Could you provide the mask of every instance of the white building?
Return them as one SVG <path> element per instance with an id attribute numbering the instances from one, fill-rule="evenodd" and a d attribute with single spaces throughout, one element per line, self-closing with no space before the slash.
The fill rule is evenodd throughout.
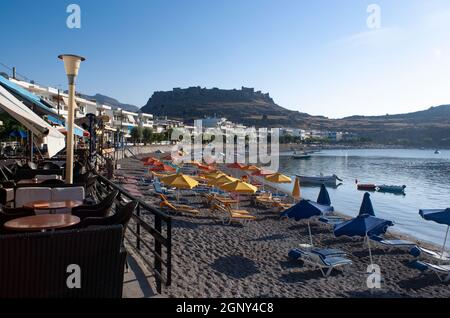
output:
<path id="1" fill-rule="evenodd" d="M 130 112 L 119 108 L 114 110 L 111 106 L 101 104 L 95 101 L 76 96 L 75 100 L 76 104 L 75 109 L 75 119 L 83 118 L 90 113 L 108 120 L 104 121 L 105 130 L 109 131 L 107 141 L 113 142 L 115 132 L 120 131 L 124 134 L 125 138 L 131 138 L 130 132 L 133 127 L 151 128 L 158 132 L 162 132 L 173 126 L 179 126 L 180 122 L 166 119 L 155 126 L 153 115 L 151 114 Z M 61 90 L 51 87 L 44 87 L 31 83 L 10 78 L 10 81 L 24 88 L 38 96 L 55 109 L 55 112 L 66 118 L 68 114 L 68 95 Z"/>

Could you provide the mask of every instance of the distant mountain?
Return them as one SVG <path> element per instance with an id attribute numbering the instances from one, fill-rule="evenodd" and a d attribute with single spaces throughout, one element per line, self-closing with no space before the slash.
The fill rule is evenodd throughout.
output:
<path id="1" fill-rule="evenodd" d="M 392 115 L 388 114 L 384 116 L 352 116 L 343 119 L 350 120 L 365 120 L 392 121 L 399 121 L 415 123 L 434 122 L 445 122 L 450 123 L 450 105 L 440 105 L 442 106 L 432 107 L 426 110 L 409 113 Z"/>
<path id="2" fill-rule="evenodd" d="M 196 87 L 192 87 L 185 89 L 176 88 L 171 91 L 165 92 L 155 92 L 144 107 L 140 110 L 159 116 L 165 116 L 191 123 L 196 119 L 200 119 L 209 116 L 225 117 L 232 121 L 251 126 L 265 127 L 284 126 L 288 125 L 295 126 L 305 122 L 310 115 L 286 109 L 276 104 L 269 94 L 265 94 L 252 88 L 246 88 L 227 90 L 215 88 L 211 89 Z"/>
<path id="3" fill-rule="evenodd" d="M 171 91 L 154 93 L 142 110 L 144 112 L 151 113 L 157 116 L 165 116 L 191 123 L 195 120 L 210 116 L 225 117 L 231 120 L 248 126 L 265 127 L 284 127 L 352 132 L 378 143 L 411 146 L 450 147 L 450 105 L 444 105 L 430 108 L 426 110 L 404 114 L 377 116 L 353 116 L 340 119 L 331 119 L 321 116 L 312 116 L 308 114 L 286 109 L 276 104 L 269 94 L 264 94 L 251 88 L 244 87 L 240 90 L 209 89 L 197 87 L 192 87 L 185 89 L 176 88 Z"/>
<path id="4" fill-rule="evenodd" d="M 403 114 L 379 116 L 353 116 L 333 121 L 330 125 L 333 129 L 350 131 L 355 132 L 370 138 L 378 142 L 390 144 L 401 144 L 415 146 L 440 147 L 450 147 L 450 105 L 440 105 L 442 106 L 432 107 L 427 110 Z"/>
<path id="5" fill-rule="evenodd" d="M 115 99 L 111 97 L 100 94 L 97 94 L 93 96 L 86 95 L 82 95 L 82 97 L 90 100 L 94 100 L 101 104 L 107 105 L 112 107 L 115 108 L 119 108 L 123 109 L 127 111 L 135 112 L 139 111 L 139 107 L 133 105 L 127 104 L 122 103 Z"/>

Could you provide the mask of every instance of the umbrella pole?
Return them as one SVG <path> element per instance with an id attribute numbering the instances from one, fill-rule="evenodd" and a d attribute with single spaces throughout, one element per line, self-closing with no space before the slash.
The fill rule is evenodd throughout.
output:
<path id="1" fill-rule="evenodd" d="M 310 244 L 312 248 L 313 246 L 313 240 L 311 231 L 310 222 L 309 220 L 308 222 L 308 228 L 310 239 Z"/>
<path id="2" fill-rule="evenodd" d="M 444 259 L 445 248 L 448 237 L 449 232 L 450 228 L 450 226 L 448 226 L 444 242 L 442 249 L 442 259 Z"/>
<path id="3" fill-rule="evenodd" d="M 365 239 L 366 238 L 369 251 L 370 262 L 372 266 L 373 264 L 373 262 L 371 249 L 370 240 L 368 236 L 367 237 L 367 233 L 366 235 Z"/>

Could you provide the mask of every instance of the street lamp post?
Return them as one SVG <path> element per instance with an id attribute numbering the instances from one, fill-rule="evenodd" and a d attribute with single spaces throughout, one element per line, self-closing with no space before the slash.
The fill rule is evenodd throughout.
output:
<path id="1" fill-rule="evenodd" d="M 66 165 L 65 169 L 66 173 L 65 177 L 68 184 L 73 184 L 74 143 L 74 121 L 75 87 L 75 80 L 78 74 L 81 62 L 85 60 L 83 57 L 75 55 L 67 54 L 58 56 L 58 58 L 63 60 L 66 73 L 68 78 L 69 90 L 69 103 L 68 108 L 66 148 Z"/>

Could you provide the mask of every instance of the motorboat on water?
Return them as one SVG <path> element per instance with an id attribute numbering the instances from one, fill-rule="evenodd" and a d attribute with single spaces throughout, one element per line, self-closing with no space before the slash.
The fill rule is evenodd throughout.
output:
<path id="1" fill-rule="evenodd" d="M 440 154 L 440 152 L 437 148 L 434 153 L 435 154 Z"/>
<path id="2" fill-rule="evenodd" d="M 357 189 L 363 191 L 375 191 L 377 190 L 377 186 L 374 184 L 357 184 Z"/>
<path id="3" fill-rule="evenodd" d="M 334 174 L 330 176 L 319 175 L 321 176 L 307 176 L 297 175 L 301 184 L 315 184 L 336 185 L 338 181 L 340 182 L 344 181 L 338 177 L 338 176 Z"/>
<path id="4" fill-rule="evenodd" d="M 294 152 L 292 156 L 293 159 L 309 159 L 311 158 L 311 154 L 306 152 L 302 152 L 300 153 Z"/>
<path id="5" fill-rule="evenodd" d="M 399 186 L 393 185 L 380 185 L 376 187 L 378 188 L 378 192 L 392 193 L 397 194 L 405 194 L 406 185 Z"/>

